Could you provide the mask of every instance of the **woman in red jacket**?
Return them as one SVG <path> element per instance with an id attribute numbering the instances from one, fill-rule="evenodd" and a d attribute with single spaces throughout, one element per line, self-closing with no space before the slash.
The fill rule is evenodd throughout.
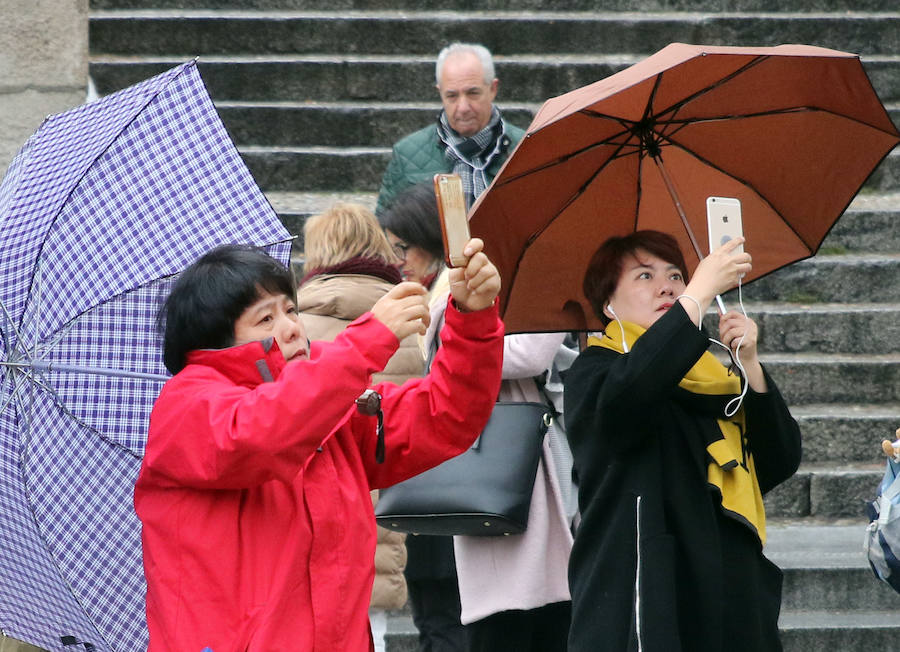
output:
<path id="1" fill-rule="evenodd" d="M 494 306 L 500 278 L 476 239 L 468 244 L 468 266 L 453 270 L 452 295 L 442 336 L 443 347 L 428 376 L 401 385 L 378 384 L 384 418 L 384 463 L 376 463 L 376 417 L 359 413 L 354 403 L 408 334 L 424 332 L 429 316 L 420 284 L 398 284 L 332 342 L 309 344 L 297 313 L 293 280 L 287 269 L 255 249 L 233 246 L 215 249 L 182 273 L 163 309 L 165 364 L 176 375 L 164 386 L 151 415 L 147 448 L 135 490 L 135 508 L 141 520 L 150 650 L 233 652 L 256 651 L 361 652 L 372 648 L 367 612 L 372 583 L 375 530 L 368 490 L 399 482 L 463 451 L 473 441 L 489 417 L 499 387 L 503 329 Z"/>

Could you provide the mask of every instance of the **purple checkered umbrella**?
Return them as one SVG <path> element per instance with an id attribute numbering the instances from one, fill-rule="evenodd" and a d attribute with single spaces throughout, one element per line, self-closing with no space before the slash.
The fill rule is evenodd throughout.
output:
<path id="1" fill-rule="evenodd" d="M 220 121 L 193 61 L 95 102 L 48 118 L 17 155 L 0 186 L 0 513 L 0 628 L 4 633 L 51 650 L 87 649 L 125 651 L 147 649 L 139 523 L 132 508 L 132 492 L 144 447 L 150 409 L 166 376 L 155 326 L 156 312 L 175 275 L 204 252 L 221 243 L 265 244 L 271 254 L 287 263 L 290 238 L 244 165 Z"/>

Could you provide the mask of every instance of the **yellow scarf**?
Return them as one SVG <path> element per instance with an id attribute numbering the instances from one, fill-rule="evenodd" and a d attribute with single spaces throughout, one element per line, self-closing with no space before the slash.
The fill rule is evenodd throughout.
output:
<path id="1" fill-rule="evenodd" d="M 723 509 L 737 516 L 754 530 L 764 546 L 766 539 L 764 506 L 752 455 L 746 450 L 743 432 L 746 432 L 744 411 L 742 407 L 733 417 L 716 419 L 722 436 L 707 446 L 707 451 L 712 460 L 708 465 L 708 482 L 718 488 L 721 494 Z M 722 396 L 733 396 L 740 393 L 740 381 L 727 370 L 708 350 L 678 383 L 681 388 L 694 394 Z M 598 346 L 622 353 L 622 328 L 617 321 L 613 321 L 607 327 L 603 337 L 589 337 L 588 346 Z M 629 322 L 624 322 L 625 340 L 630 350 L 645 329 Z"/>

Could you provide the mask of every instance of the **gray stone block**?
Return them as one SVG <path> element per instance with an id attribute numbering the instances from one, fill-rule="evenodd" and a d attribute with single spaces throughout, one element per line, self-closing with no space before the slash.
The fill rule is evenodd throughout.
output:
<path id="1" fill-rule="evenodd" d="M 796 518 L 809 516 L 810 512 L 809 492 L 810 478 L 809 473 L 799 472 L 786 481 L 766 494 L 764 499 L 767 518 Z"/>
<path id="2" fill-rule="evenodd" d="M 774 355 L 764 354 L 759 357 L 783 394 L 789 405 L 818 404 L 896 404 L 900 401 L 900 359 L 896 354 L 872 355 L 778 354 Z"/>
<path id="3" fill-rule="evenodd" d="M 268 61 L 250 57 L 200 57 L 199 68 L 214 100 L 247 101 L 301 101 L 313 98 L 321 102 L 348 101 L 408 102 L 433 101 L 434 55 L 394 57 L 320 55 L 270 57 Z M 498 102 L 537 103 L 604 78 L 644 58 L 640 55 L 596 55 L 586 56 L 526 56 L 496 59 L 496 67 L 501 86 Z M 89 70 L 100 93 L 105 94 L 117 90 L 158 73 L 197 53 L 193 52 L 180 57 L 136 59 L 94 56 Z M 900 56 L 864 60 L 866 69 L 880 98 L 885 102 L 900 101 Z"/>
<path id="4" fill-rule="evenodd" d="M 550 13 L 423 13 L 403 11 L 342 16 L 324 13 L 235 15 L 134 14 L 122 13 L 97 15 L 91 22 L 91 43 L 95 54 L 150 55 L 162 53 L 181 55 L 311 54 L 315 53 L 405 55 L 435 56 L 441 45 L 455 41 L 471 41 L 485 44 L 496 56 L 531 54 L 541 55 L 595 53 L 599 42 L 606 51 L 650 54 L 669 42 L 702 43 L 712 45 L 728 45 L 741 42 L 764 46 L 786 43 L 813 43 L 830 48 L 873 55 L 895 53 L 900 43 L 900 16 L 859 14 L 845 15 L 805 15 L 751 14 L 722 16 L 708 13 L 604 13 L 584 14 Z"/>
<path id="5" fill-rule="evenodd" d="M 270 148 L 249 148 L 239 147 L 239 151 L 258 184 L 266 191 L 308 191 L 317 190 L 345 191 L 377 190 L 389 159 L 390 149 L 333 149 L 325 151 L 314 148 Z"/>
<path id="6" fill-rule="evenodd" d="M 812 472 L 810 476 L 810 515 L 828 518 L 859 517 L 865 514 L 865 502 L 873 500 L 884 472 L 884 465 L 866 470 L 855 470 L 843 471 L 830 469 Z M 872 443 L 878 445 L 880 441 Z"/>
<path id="7" fill-rule="evenodd" d="M 877 252 L 896 253 L 898 247 L 894 237 L 900 230 L 900 196 L 898 196 L 895 210 L 865 210 L 847 211 L 838 220 L 823 242 L 819 251 L 823 254 L 858 253 L 873 253 Z M 882 164 L 893 167 L 897 162 L 895 157 L 891 157 Z"/>
<path id="8" fill-rule="evenodd" d="M 531 11 L 540 10 L 567 11 L 641 11 L 772 12 L 785 10 L 784 0 L 456 0 L 450 5 L 444 0 L 91 0 L 91 8 L 97 10 L 140 9 L 250 9 L 284 11 L 315 10 L 374 10 L 378 9 L 445 10 L 449 7 L 462 11 L 467 10 Z M 790 10 L 796 12 L 825 11 L 890 11 L 896 8 L 893 0 L 791 0 Z"/>
<path id="9" fill-rule="evenodd" d="M 804 405 L 791 408 L 791 412 L 797 420 L 803 436 L 803 462 L 809 464 L 835 464 L 872 463 L 880 461 L 880 442 L 884 439 L 892 440 L 900 421 L 900 405 L 889 406 L 879 405 Z"/>
<path id="10" fill-rule="evenodd" d="M 777 301 L 808 304 L 844 302 L 855 303 L 897 303 L 900 299 L 900 253 L 882 253 L 867 255 L 820 255 L 796 263 L 754 281 L 742 289 L 744 299 L 754 301 Z M 729 304 L 737 301 L 736 290 L 726 294 Z"/>
<path id="11" fill-rule="evenodd" d="M 48 114 L 63 112 L 84 102 L 86 88 L 86 83 L 79 88 L 63 89 L 52 91 L 31 88 L 25 89 L 20 92 L 4 93 L 0 90 L 0 145 L 0 175 L 4 172 L 18 151 L 29 137 L 40 125 Z"/>
<path id="12" fill-rule="evenodd" d="M 0 32 L 0 91 L 32 89 L 48 90 L 54 92 L 73 88 L 86 89 L 88 40 L 88 0 L 72 0 L 65 2 L 54 0 L 3 0 L 0 4 L 0 12 L 3 16 L 3 26 Z"/>
<path id="13" fill-rule="evenodd" d="M 265 191 L 376 191 L 380 185 L 381 177 L 388 161 L 390 147 L 387 143 L 383 148 L 364 148 L 342 151 L 337 149 L 297 147 L 273 148 L 269 151 L 255 147 L 240 147 L 246 158 L 272 158 L 272 161 L 255 160 L 252 165 L 259 173 L 257 180 Z M 835 286 L 820 286 L 813 281 L 814 293 L 797 295 L 800 299 L 772 295 L 773 290 L 763 291 L 756 289 L 764 280 L 747 287 L 746 297 L 757 300 L 801 300 L 805 298 L 813 298 L 818 301 L 841 300 L 825 298 L 835 294 L 829 290 Z M 879 177 L 879 183 L 890 184 L 888 190 L 900 189 L 900 173 L 894 182 L 892 171 L 889 176 Z M 347 166 L 343 175 L 335 175 L 330 172 L 341 165 Z M 893 296 L 900 296 L 900 285 L 893 285 Z M 890 163 L 900 162 L 900 157 L 890 157 Z M 865 297 L 858 297 L 857 301 L 866 301 Z M 893 300 L 886 297 L 876 300 Z"/>
<path id="14" fill-rule="evenodd" d="M 893 614 L 889 612 L 881 612 L 876 614 L 862 613 L 844 614 L 844 619 L 837 619 L 835 612 L 817 614 L 816 623 L 807 623 L 803 622 L 782 627 L 781 638 L 784 652 L 821 652 L 825 651 L 856 652 L 871 652 L 875 650 L 895 650 L 897 641 L 900 637 L 900 627 L 893 626 Z"/>
<path id="15" fill-rule="evenodd" d="M 803 466 L 794 476 L 765 495 L 766 514 L 771 518 L 800 518 L 808 516 L 827 519 L 846 518 L 864 519 L 866 502 L 873 499 L 884 472 L 883 465 L 871 464 L 844 469 L 830 465 Z M 877 452 L 873 451 L 872 459 L 876 459 Z M 877 447 L 881 439 L 872 443 Z"/>
<path id="16" fill-rule="evenodd" d="M 303 104 L 299 103 L 253 105 L 217 102 L 217 109 L 234 141 L 242 145 L 276 147 L 302 147 L 315 146 L 338 147 L 388 147 L 410 133 L 435 122 L 441 107 L 435 91 L 433 104 L 418 103 L 414 105 L 393 104 L 385 105 L 354 103 Z M 497 102 L 507 123 L 524 128 L 530 124 L 535 109 L 519 105 L 509 106 Z"/>
<path id="17" fill-rule="evenodd" d="M 900 341 L 896 336 L 897 326 L 900 322 L 900 305 L 889 303 L 850 304 L 833 303 L 823 304 L 775 304 L 755 305 L 751 303 L 744 306 L 759 326 L 758 350 L 767 353 L 859 353 L 863 354 L 900 353 Z M 706 319 L 707 328 L 717 329 L 718 317 L 710 315 Z M 726 305 L 731 308 L 737 308 L 733 301 Z"/>
<path id="18" fill-rule="evenodd" d="M 865 187 L 872 190 L 890 191 L 900 189 L 900 152 L 895 148 L 873 172 L 865 184 Z"/>
<path id="19" fill-rule="evenodd" d="M 784 569 L 783 599 L 782 604 L 784 609 L 813 609 L 817 610 L 842 609 L 870 609 L 896 598 L 892 589 L 875 577 L 868 567 L 834 568 L 820 567 L 822 568 Z M 865 524 L 860 524 L 859 547 L 861 552 Z"/>

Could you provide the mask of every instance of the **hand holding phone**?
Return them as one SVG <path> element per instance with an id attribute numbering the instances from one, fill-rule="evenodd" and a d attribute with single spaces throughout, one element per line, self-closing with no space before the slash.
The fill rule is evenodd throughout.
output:
<path id="1" fill-rule="evenodd" d="M 441 224 L 445 258 L 447 264 L 450 268 L 465 266 L 468 259 L 464 253 L 464 249 L 470 238 L 465 199 L 461 179 L 458 174 L 441 174 L 434 175 L 434 187 Z"/>
<path id="2" fill-rule="evenodd" d="M 709 249 L 708 253 L 711 253 L 730 240 L 739 237 L 743 237 L 741 203 L 737 198 L 710 196 L 706 200 L 707 210 L 707 218 Z M 726 310 L 724 303 L 718 294 L 716 300 L 721 314 L 725 314 Z M 734 248 L 733 253 L 740 253 L 744 251 L 742 244 Z"/>

